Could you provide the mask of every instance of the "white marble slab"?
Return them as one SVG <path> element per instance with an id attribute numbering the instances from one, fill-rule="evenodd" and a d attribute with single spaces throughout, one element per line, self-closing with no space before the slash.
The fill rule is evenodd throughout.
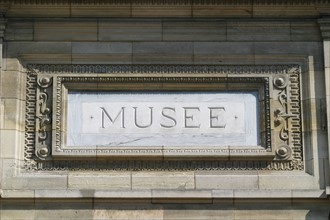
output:
<path id="1" fill-rule="evenodd" d="M 258 101 L 256 92 L 76 92 L 70 91 L 68 95 L 67 146 L 179 146 L 257 146 L 259 142 L 258 121 Z"/>

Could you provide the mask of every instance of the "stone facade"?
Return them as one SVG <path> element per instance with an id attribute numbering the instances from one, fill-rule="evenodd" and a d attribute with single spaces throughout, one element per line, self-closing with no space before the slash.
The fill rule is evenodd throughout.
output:
<path id="1" fill-rule="evenodd" d="M 330 152 L 329 148 L 330 110 L 330 16 L 330 2 L 326 0 L 282 1 L 262 0 L 258 1 L 172 0 L 159 1 L 145 0 L 74 0 L 70 1 L 34 0 L 0 0 L 1 71 L 0 84 L 0 186 L 1 190 L 0 209 L 1 219 L 189 219 L 329 219 L 330 211 Z M 261 148 L 204 146 L 171 148 L 150 146 L 140 147 L 73 149 L 65 146 L 67 90 L 87 91 L 92 89 L 100 91 L 123 90 L 127 91 L 138 90 L 218 91 L 229 90 L 241 91 L 253 89 L 259 91 L 259 103 Z"/>

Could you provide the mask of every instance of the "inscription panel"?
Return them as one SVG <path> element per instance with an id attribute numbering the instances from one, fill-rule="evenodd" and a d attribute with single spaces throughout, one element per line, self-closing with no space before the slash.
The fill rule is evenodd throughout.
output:
<path id="1" fill-rule="evenodd" d="M 225 66 L 199 65 L 194 66 L 176 65 L 172 66 L 154 65 L 30 65 L 27 72 L 25 156 L 24 167 L 28 170 L 54 170 L 79 169 L 83 166 L 87 169 L 136 170 L 200 170 L 237 170 L 303 170 L 301 130 L 300 87 L 300 67 L 296 65 Z M 149 102 L 150 106 L 145 106 L 141 95 L 157 95 L 157 91 L 162 94 L 187 93 L 185 96 L 201 93 L 214 94 L 219 97 L 223 93 L 237 93 L 258 96 L 257 101 L 252 107 L 240 106 L 242 101 L 232 98 L 226 101 L 220 100 L 212 102 L 196 99 L 176 101 L 172 98 L 162 100 L 158 98 Z M 227 130 L 232 134 L 241 135 L 240 130 L 250 131 L 252 144 L 224 144 L 223 140 L 231 140 L 225 138 L 213 144 L 198 142 L 198 145 L 193 145 L 195 140 L 191 138 L 203 133 L 208 136 L 227 135 L 226 131 L 235 120 L 229 113 L 237 113 L 236 129 Z M 143 135 L 148 128 L 153 137 L 159 134 L 168 135 L 163 142 L 169 145 L 136 144 L 125 144 L 109 145 L 109 135 L 116 137 L 122 136 Z M 73 110 L 68 110 L 72 105 L 71 101 L 74 94 L 95 96 L 95 92 L 127 95 L 131 93 L 140 96 L 131 101 L 121 98 L 117 100 L 93 100 L 89 99 L 77 101 L 81 106 Z M 89 122 L 82 126 L 83 118 L 94 112 L 98 112 L 96 126 Z M 179 140 L 184 135 L 191 137 L 179 144 L 168 144 L 172 140 Z M 81 145 L 83 137 L 91 140 L 89 144 Z M 251 122 L 247 122 L 254 114 L 258 116 Z M 152 108 L 152 125 L 146 120 L 150 118 Z M 70 119 L 69 112 L 78 118 Z M 97 135 L 106 136 L 105 142 Z M 110 109 L 114 103 L 119 109 Z M 118 125 L 117 130 L 109 126 Z M 257 125 L 255 127 L 247 129 L 250 125 Z M 176 135 L 180 138 L 169 138 Z M 88 135 L 96 135 L 92 139 Z M 143 106 L 146 110 L 140 111 Z"/>
<path id="2" fill-rule="evenodd" d="M 176 92 L 91 92 L 69 91 L 68 95 L 67 146 L 183 146 L 255 146 L 259 145 L 258 98 L 257 92 Z"/>

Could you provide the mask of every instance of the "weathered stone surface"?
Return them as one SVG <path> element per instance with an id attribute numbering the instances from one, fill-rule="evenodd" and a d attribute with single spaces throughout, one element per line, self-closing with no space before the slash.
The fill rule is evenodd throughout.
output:
<path id="1" fill-rule="evenodd" d="M 25 76 L 21 73 L 17 71 L 2 71 L 1 76 L 0 75 L 2 83 L 3 82 L 0 89 L 2 98 L 5 99 L 14 99 L 25 100 L 25 94 L 21 91 L 25 91 L 26 86 L 25 83 Z M 24 112 L 24 109 L 20 110 Z"/>
<path id="2" fill-rule="evenodd" d="M 315 21 L 305 21 L 292 21 L 290 24 L 290 37 L 291 41 L 321 41 L 321 36 L 319 28 Z"/>
<path id="3" fill-rule="evenodd" d="M 330 208 L 330 203 L 328 199 L 326 200 L 321 199 L 317 200 L 305 199 L 293 199 L 292 202 L 292 216 L 295 218 L 300 219 L 304 219 L 308 218 L 313 219 L 327 220 L 329 218 Z"/>
<path id="4" fill-rule="evenodd" d="M 266 26 L 264 22 L 253 22 L 255 21 L 249 22 L 240 21 L 236 22 L 227 22 L 227 33 L 226 33 L 228 41 L 290 41 L 290 26 L 289 22 L 267 22 Z"/>
<path id="5" fill-rule="evenodd" d="M 18 149 L 14 146 L 19 145 L 23 145 L 24 143 L 24 132 L 20 131 L 12 130 L 2 130 L 0 134 L 0 143 L 2 147 L 1 148 L 1 157 L 5 159 L 13 159 L 18 158 L 19 149 Z"/>
<path id="6" fill-rule="evenodd" d="M 171 189 L 186 190 L 193 189 L 194 187 L 194 173 L 192 172 L 146 172 L 140 173 L 136 172 L 138 173 L 132 173 L 132 188 L 133 190 L 140 189 Z"/>
<path id="7" fill-rule="evenodd" d="M 40 41 L 97 41 L 97 21 L 83 21 L 79 20 L 75 22 L 69 21 L 63 22 L 57 21 L 59 22 L 49 21 L 50 22 L 39 21 L 35 22 L 34 31 L 34 39 Z"/>
<path id="8" fill-rule="evenodd" d="M 196 189 L 257 189 L 258 187 L 258 176 L 256 172 L 246 173 L 229 174 L 218 172 L 209 172 L 203 173 L 198 171 L 195 175 L 196 185 Z"/>
<path id="9" fill-rule="evenodd" d="M 163 211 L 161 206 L 148 204 L 141 204 L 143 205 L 135 204 L 114 204 L 106 202 L 99 201 L 94 203 L 94 206 L 93 219 L 163 219 Z"/>
<path id="10" fill-rule="evenodd" d="M 149 63 L 147 64 L 156 63 L 160 63 L 175 64 L 181 63 L 183 64 L 192 63 L 193 59 L 193 44 L 188 42 L 181 43 L 173 42 L 156 42 L 140 43 L 136 42 L 138 43 L 133 43 L 133 64 L 144 63 Z"/>
<path id="11" fill-rule="evenodd" d="M 24 131 L 25 129 L 25 121 L 24 117 L 25 113 L 24 109 L 25 107 L 25 101 L 14 99 L 6 98 L 1 100 L 1 101 L 3 105 L 3 112 L 4 112 L 3 116 L 3 120 L 1 124 L 1 128 L 5 130 L 11 130 Z"/>
<path id="12" fill-rule="evenodd" d="M 5 40 L 12 41 L 29 41 L 33 40 L 33 31 L 34 33 L 33 27 L 34 23 L 33 20 L 25 19 L 27 20 L 22 21 L 18 21 L 8 22 L 7 25 L 5 33 Z"/>
<path id="13" fill-rule="evenodd" d="M 54 219 L 54 216 L 56 216 L 56 219 L 93 219 L 93 204 L 91 199 L 77 200 L 69 200 L 71 199 L 63 200 L 59 200 L 53 199 L 51 200 L 39 200 L 35 201 L 35 219 Z"/>
<path id="14" fill-rule="evenodd" d="M 266 200 L 261 199 L 259 200 L 255 199 L 253 200 L 249 199 L 247 200 L 239 199 L 235 199 L 235 219 L 295 219 L 295 216 L 292 216 L 290 208 L 291 204 L 291 199 Z"/>
<path id="15" fill-rule="evenodd" d="M 191 22 L 185 21 L 187 22 L 177 21 L 163 21 L 163 31 L 162 36 L 164 41 L 221 41 L 226 40 L 226 23 L 221 20 L 217 21 L 199 21 Z"/>
<path id="16" fill-rule="evenodd" d="M 151 190 L 145 189 L 147 190 L 96 190 L 94 194 L 94 198 L 107 198 L 118 199 L 122 198 L 122 199 L 126 198 L 135 199 L 151 199 L 152 197 L 152 195 Z"/>
<path id="17" fill-rule="evenodd" d="M 131 187 L 131 176 L 129 172 L 125 173 L 126 172 L 122 172 L 118 173 L 109 173 L 105 174 L 101 173 L 97 174 L 85 174 L 81 173 L 69 174 L 68 177 L 68 188 L 75 189 L 126 189 L 130 189 Z"/>
<path id="18" fill-rule="evenodd" d="M 261 172 L 260 171 L 259 178 L 259 188 L 262 189 L 307 189 L 305 190 L 312 189 L 317 189 L 318 186 L 317 181 L 313 176 L 310 176 L 306 174 L 301 174 L 297 173 L 293 175 L 293 173 L 290 174 L 292 175 L 285 174 L 287 175 L 282 175 L 273 173 L 272 176 L 270 173 L 268 174 Z"/>
<path id="19" fill-rule="evenodd" d="M 72 43 L 72 63 L 76 63 L 105 64 L 128 63 L 128 64 L 132 62 L 132 43 L 119 43 L 113 42 L 109 43 L 101 42 L 103 43 L 96 42 L 94 43 Z"/>
<path id="20" fill-rule="evenodd" d="M 215 65 L 222 64 L 234 64 L 238 62 L 243 63 L 248 63 L 250 64 L 254 62 L 254 44 L 249 42 L 244 43 L 238 42 L 237 43 L 231 42 L 194 42 L 194 63 L 199 64 L 211 64 Z"/>
<path id="21" fill-rule="evenodd" d="M 164 210 L 164 219 L 234 219 L 235 217 L 235 212 L 233 208 L 233 204 L 231 203 L 222 203 L 217 205 L 203 204 L 168 204 Z"/>
<path id="22" fill-rule="evenodd" d="M 98 30 L 99 28 L 98 40 L 103 41 L 162 41 L 162 21 L 153 19 L 151 20 L 144 20 L 121 20 L 115 21 L 111 20 L 101 21 L 99 23 Z"/>
<path id="23" fill-rule="evenodd" d="M 7 58 L 19 58 L 20 53 L 21 54 L 71 54 L 71 42 L 18 42 L 14 41 L 16 42 L 9 42 L 5 45 L 7 45 L 7 55 L 6 53 Z"/>
<path id="24" fill-rule="evenodd" d="M 35 209 L 34 199 L 29 198 L 31 199 L 17 199 L 5 200 L 1 200 L 1 219 L 7 220 L 12 219 L 35 219 L 35 212 L 34 207 Z"/>
<path id="25" fill-rule="evenodd" d="M 27 190 L 22 189 L 18 190 L 2 190 L 1 197 L 2 198 L 16 199 L 29 198 L 31 199 L 32 198 L 35 196 L 35 191 L 33 190 Z"/>
<path id="26" fill-rule="evenodd" d="M 274 199 L 275 198 L 283 198 L 281 199 L 287 198 L 291 198 L 292 196 L 292 191 L 283 189 L 284 190 L 262 190 L 258 189 L 254 190 L 244 190 L 236 189 L 238 190 L 234 190 L 234 197 L 237 198 L 266 198 L 264 199 L 270 198 Z"/>

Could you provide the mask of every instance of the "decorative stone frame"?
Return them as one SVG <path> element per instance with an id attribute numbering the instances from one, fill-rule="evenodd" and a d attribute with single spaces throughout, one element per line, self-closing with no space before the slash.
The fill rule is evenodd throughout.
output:
<path id="1" fill-rule="evenodd" d="M 37 167 L 41 169 L 67 169 L 74 168 L 87 161 L 86 170 L 100 167 L 108 169 L 166 169 L 267 169 L 278 170 L 303 170 L 302 159 L 301 126 L 300 91 L 300 66 L 294 65 L 270 66 L 266 65 L 250 66 L 225 66 L 179 65 L 175 66 L 167 65 L 32 65 L 28 67 L 27 78 L 26 140 L 25 153 L 26 169 L 33 169 Z M 165 90 L 169 88 L 179 90 L 189 89 L 199 91 L 206 90 L 258 90 L 259 97 L 260 129 L 262 139 L 261 146 L 249 147 L 211 147 L 189 148 L 138 147 L 76 148 L 66 148 L 65 141 L 66 100 L 68 89 L 81 90 L 86 89 L 93 90 L 111 90 L 108 84 L 118 88 L 146 90 L 160 90 L 157 86 L 162 85 Z M 128 164 L 127 160 L 115 160 L 119 158 L 134 158 Z M 175 161 L 166 161 L 171 158 L 175 158 Z M 199 166 L 195 164 L 197 158 Z"/>

